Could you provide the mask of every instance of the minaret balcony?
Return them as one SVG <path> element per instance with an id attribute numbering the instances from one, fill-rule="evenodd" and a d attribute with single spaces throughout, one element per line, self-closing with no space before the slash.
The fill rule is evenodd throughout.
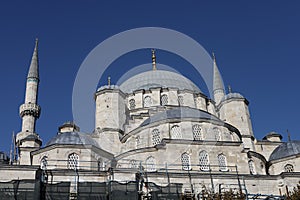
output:
<path id="1" fill-rule="evenodd" d="M 35 117 L 39 118 L 40 114 L 40 111 L 41 109 L 39 105 L 30 103 L 26 103 L 21 105 L 19 110 L 20 112 L 20 116 L 23 117 L 25 115 L 31 115 Z"/>

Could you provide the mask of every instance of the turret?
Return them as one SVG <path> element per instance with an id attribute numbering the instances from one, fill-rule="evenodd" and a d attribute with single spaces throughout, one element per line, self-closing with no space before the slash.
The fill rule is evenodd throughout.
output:
<path id="1" fill-rule="evenodd" d="M 125 112 L 126 108 L 125 103 L 125 94 L 120 90 L 118 86 L 110 85 L 110 79 L 109 77 L 108 85 L 100 87 L 95 94 L 96 107 L 95 112 L 95 125 L 96 133 L 98 133 L 100 146 L 105 150 L 114 152 L 115 153 L 119 151 L 120 145 L 111 145 L 120 142 L 119 137 L 121 135 L 124 133 L 124 127 L 126 120 L 126 116 Z"/>
<path id="2" fill-rule="evenodd" d="M 224 97 L 218 107 L 220 116 L 220 120 L 221 119 L 234 126 L 239 129 L 245 149 L 255 150 L 254 147 L 254 137 L 252 128 L 252 124 L 249 111 L 248 105 L 249 103 L 246 98 L 244 98 L 241 94 L 237 93 L 230 93 L 225 96 Z"/>
<path id="3" fill-rule="evenodd" d="M 38 135 L 35 131 L 36 120 L 39 118 L 41 109 L 37 102 L 38 93 L 39 77 L 39 73 L 38 50 L 38 41 L 36 38 L 35 46 L 31 61 L 26 83 L 25 102 L 20 107 L 19 112 L 22 119 L 22 130 L 17 134 L 16 141 L 19 153 L 19 164 L 24 165 L 31 165 L 30 156 L 30 152 L 34 150 L 39 149 L 42 143 L 42 142 Z"/>

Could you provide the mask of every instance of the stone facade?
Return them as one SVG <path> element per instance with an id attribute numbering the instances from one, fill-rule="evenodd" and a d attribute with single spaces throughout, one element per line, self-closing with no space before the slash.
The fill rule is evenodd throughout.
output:
<path id="1" fill-rule="evenodd" d="M 284 191 L 285 187 L 291 188 L 297 185 L 300 177 L 300 143 L 296 141 L 282 142 L 280 134 L 274 133 L 268 134 L 262 141 L 254 137 L 249 109 L 249 102 L 239 93 L 226 93 L 214 58 L 214 71 L 214 96 L 212 100 L 202 93 L 200 89 L 183 76 L 162 70 L 148 71 L 130 78 L 119 86 L 111 85 L 102 86 L 95 93 L 95 131 L 91 133 L 81 133 L 76 125 L 71 122 L 66 123 L 59 128 L 59 133 L 41 148 L 41 140 L 35 131 L 35 121 L 39 116 L 40 108 L 37 104 L 38 86 L 38 61 L 36 45 L 27 81 L 25 104 L 21 105 L 20 114 L 23 120 L 22 131 L 17 135 L 18 159 L 13 165 L 0 166 L 0 181 L 6 181 L 20 179 L 34 179 L 36 170 L 41 169 L 46 173 L 51 183 L 66 181 L 74 183 L 74 177 L 80 177 L 75 181 L 82 182 L 104 182 L 112 180 L 123 181 L 135 180 L 137 173 L 148 174 L 144 177 L 150 182 L 166 186 L 169 182 L 183 184 L 182 193 L 186 190 L 196 193 L 200 193 L 204 185 L 208 188 L 217 192 L 217 187 L 225 189 L 236 189 L 237 185 L 245 192 L 267 194 L 279 194 Z M 286 148 L 287 154 L 281 155 L 281 148 Z M 140 78 L 143 83 L 138 85 Z"/>

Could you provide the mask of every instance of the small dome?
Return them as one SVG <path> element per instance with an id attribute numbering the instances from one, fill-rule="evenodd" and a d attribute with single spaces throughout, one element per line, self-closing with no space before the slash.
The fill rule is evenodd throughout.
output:
<path id="1" fill-rule="evenodd" d="M 230 93 L 226 95 L 222 98 L 221 102 L 222 101 L 223 101 L 234 98 L 235 99 L 246 99 L 239 93 Z"/>
<path id="2" fill-rule="evenodd" d="M 130 78 L 121 84 L 120 87 L 121 90 L 126 93 L 131 93 L 136 90 L 143 89 L 148 90 L 151 88 L 159 87 L 168 88 L 177 88 L 181 90 L 185 89 L 190 90 L 194 92 L 201 92 L 201 90 L 191 81 L 185 77 L 177 73 L 169 71 L 161 70 L 151 70 L 153 71 L 149 71 L 138 74 Z"/>
<path id="3" fill-rule="evenodd" d="M 270 156 L 269 161 L 270 159 L 270 161 L 279 159 L 291 156 L 296 155 L 300 153 L 300 141 L 290 141 L 285 143 L 284 143 L 280 145 L 274 150 Z"/>
<path id="4" fill-rule="evenodd" d="M 74 132 L 64 132 L 66 133 L 61 133 L 56 136 L 49 141 L 45 146 L 48 146 L 56 144 L 62 144 L 83 145 L 92 145 L 96 147 L 100 148 L 99 144 L 89 135 L 84 133 Z"/>

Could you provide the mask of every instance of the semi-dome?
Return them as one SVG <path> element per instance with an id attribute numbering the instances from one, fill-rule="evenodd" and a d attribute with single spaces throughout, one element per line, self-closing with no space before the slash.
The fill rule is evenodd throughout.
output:
<path id="1" fill-rule="evenodd" d="M 99 144 L 88 134 L 77 132 L 64 132 L 66 133 L 61 133 L 56 136 L 49 141 L 47 142 L 45 146 L 48 146 L 56 144 L 71 145 L 91 145 L 100 148 Z"/>
<path id="2" fill-rule="evenodd" d="M 300 154 L 300 141 L 289 141 L 280 145 L 276 148 L 275 149 L 270 156 L 269 160 L 272 161 L 272 160 L 276 160 L 287 157 L 295 155 Z"/>
<path id="3" fill-rule="evenodd" d="M 200 110 L 192 108 L 186 107 L 179 107 L 181 108 L 176 108 L 172 109 L 157 113 L 153 115 L 144 121 L 141 125 L 141 126 L 145 126 L 152 123 L 164 120 L 171 119 L 178 119 L 191 118 L 212 120 L 216 121 L 220 123 L 223 123 L 220 119 L 212 115 L 207 112 Z"/>
<path id="4" fill-rule="evenodd" d="M 159 87 L 168 88 L 177 88 L 181 90 L 185 89 L 190 90 L 194 92 L 201 92 L 201 90 L 191 81 L 182 75 L 179 74 L 174 72 L 162 70 L 152 70 L 150 71 L 144 72 L 136 75 L 130 78 L 121 84 L 120 87 L 121 90 L 126 93 L 131 93 L 136 90 L 143 89 L 147 90 L 151 88 Z"/>

